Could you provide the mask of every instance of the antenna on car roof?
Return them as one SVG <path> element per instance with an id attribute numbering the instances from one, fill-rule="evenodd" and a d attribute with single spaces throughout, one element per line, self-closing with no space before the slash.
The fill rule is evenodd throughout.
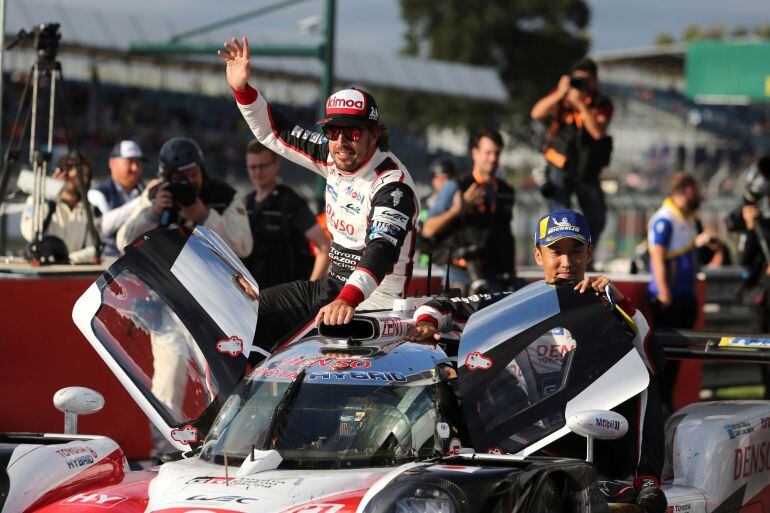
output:
<path id="1" fill-rule="evenodd" d="M 450 291 L 450 287 L 449 286 L 450 282 L 450 278 L 449 278 L 452 261 L 452 249 L 453 249 L 450 245 L 448 249 L 447 265 L 445 277 L 444 290 L 442 294 L 449 295 Z"/>
<path id="2" fill-rule="evenodd" d="M 428 264 L 427 283 L 427 287 L 426 296 L 430 297 L 431 295 L 431 291 L 432 269 L 432 251 L 428 253 Z"/>
<path id="3" fill-rule="evenodd" d="M 223 449 L 224 456 L 224 460 L 225 480 L 225 486 L 228 486 L 229 484 L 228 462 L 228 457 L 227 450 Z"/>

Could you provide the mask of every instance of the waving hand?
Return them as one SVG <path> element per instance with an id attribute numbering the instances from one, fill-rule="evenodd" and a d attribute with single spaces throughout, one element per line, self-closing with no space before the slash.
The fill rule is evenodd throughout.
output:
<path id="1" fill-rule="evenodd" d="M 247 85 L 250 73 L 250 53 L 247 38 L 243 37 L 240 44 L 234 37 L 230 42 L 224 42 L 226 51 L 221 51 L 216 52 L 226 61 L 226 74 L 229 85 L 235 90 L 244 90 Z"/>

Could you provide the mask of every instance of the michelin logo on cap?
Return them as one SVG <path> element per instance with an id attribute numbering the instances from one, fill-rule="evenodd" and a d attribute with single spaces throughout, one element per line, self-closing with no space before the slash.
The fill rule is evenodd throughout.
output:
<path id="1" fill-rule="evenodd" d="M 540 219 L 533 243 L 548 246 L 563 238 L 572 238 L 577 240 L 586 245 L 591 244 L 591 238 L 587 221 L 583 215 L 573 210 L 565 209 L 559 209 L 548 214 Z"/>

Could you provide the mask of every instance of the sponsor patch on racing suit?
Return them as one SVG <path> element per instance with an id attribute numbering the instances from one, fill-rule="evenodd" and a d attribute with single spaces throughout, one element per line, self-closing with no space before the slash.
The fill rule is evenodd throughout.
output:
<path id="1" fill-rule="evenodd" d="M 326 179 L 325 195 L 327 227 L 332 235 L 330 277 L 345 285 L 339 297 L 355 305 L 371 297 L 363 307 L 391 307 L 393 298 L 404 297 L 411 273 L 415 239 L 414 227 L 419 211 L 419 202 L 414 191 L 414 182 L 405 167 L 392 153 L 376 150 L 372 157 L 354 172 L 346 173 L 337 169 L 330 154 L 327 141 L 321 134 L 309 131 L 286 121 L 274 111 L 256 90 L 251 88 L 236 94 L 239 108 L 257 139 L 277 154 L 313 171 Z"/>

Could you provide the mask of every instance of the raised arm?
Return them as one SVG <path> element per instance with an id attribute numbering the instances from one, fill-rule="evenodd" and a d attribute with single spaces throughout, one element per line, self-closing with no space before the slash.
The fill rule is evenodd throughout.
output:
<path id="1" fill-rule="evenodd" d="M 291 122 L 273 110 L 261 94 L 248 83 L 250 75 L 250 56 L 247 38 L 243 37 L 240 43 L 234 38 L 224 46 L 226 50 L 217 52 L 226 62 L 226 74 L 228 82 L 235 95 L 238 106 L 254 135 L 261 143 L 276 153 L 325 177 L 327 167 L 333 164 L 329 159 L 328 146 L 320 133 L 309 131 Z"/>

